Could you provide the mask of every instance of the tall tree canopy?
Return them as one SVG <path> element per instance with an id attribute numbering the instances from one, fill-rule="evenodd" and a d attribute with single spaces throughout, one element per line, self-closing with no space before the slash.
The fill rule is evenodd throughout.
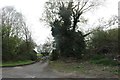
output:
<path id="1" fill-rule="evenodd" d="M 83 31 L 78 30 L 79 25 L 76 24 L 79 23 L 83 23 L 87 21 L 83 16 L 83 14 L 87 12 L 92 9 L 97 8 L 95 7 L 100 5 L 101 4 L 97 1 L 91 0 L 82 0 L 78 1 L 76 0 L 68 1 L 58 0 L 60 1 L 53 0 L 51 1 L 46 3 L 45 9 L 45 13 L 47 13 L 43 16 L 45 16 L 45 18 L 44 20 L 48 22 L 51 28 L 52 34 L 55 40 L 55 46 L 53 47 L 57 48 L 53 51 L 53 55 L 57 53 L 58 55 L 55 57 L 72 57 L 81 58 L 81 54 L 83 54 L 83 52 L 85 49 L 85 41 L 84 37 L 88 35 L 89 34 L 91 33 L 89 33 L 84 35 L 82 32 Z"/>

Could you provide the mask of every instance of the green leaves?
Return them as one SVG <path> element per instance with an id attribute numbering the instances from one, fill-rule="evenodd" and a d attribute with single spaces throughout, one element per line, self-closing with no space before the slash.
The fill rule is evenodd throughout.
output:
<path id="1" fill-rule="evenodd" d="M 58 18 L 56 18 L 54 22 L 50 24 L 52 25 L 51 28 L 52 26 L 51 32 L 52 30 L 52 34 L 55 40 L 55 50 L 54 50 L 52 55 L 57 58 L 58 56 L 61 57 L 70 57 L 81 58 L 81 53 L 82 55 L 85 48 L 86 44 L 85 46 L 84 36 L 81 31 L 78 31 L 78 33 L 75 29 L 73 32 L 73 24 L 75 24 L 79 21 L 75 22 L 75 20 L 71 20 L 73 19 L 71 18 L 76 16 L 73 16 L 73 11 L 72 13 L 73 9 L 72 11 L 73 4 L 72 3 L 74 2 L 69 2 L 65 4 L 66 3 L 60 2 L 63 4 L 57 8 L 60 8 L 58 9 L 59 11 L 57 15 L 60 17 Z M 79 18 L 80 17 L 77 17 L 77 21 Z M 78 14 L 77 12 L 76 14 Z"/>
<path id="2" fill-rule="evenodd" d="M 117 29 L 111 29 L 106 31 L 102 30 L 96 30 L 93 34 L 92 39 L 91 37 L 92 43 L 92 45 L 98 49 L 102 49 L 102 47 L 109 47 L 110 51 L 114 52 L 112 51 L 118 51 L 117 47 L 118 48 L 117 46 L 119 41 L 118 40 L 118 30 L 120 29 L 115 28 Z"/>
<path id="3" fill-rule="evenodd" d="M 22 14 L 18 12 L 12 7 L 4 7 L 2 10 L 2 18 L 1 16 L 2 22 L 2 31 L 1 29 L 2 33 L 2 60 L 4 61 L 8 61 L 19 60 L 20 58 L 24 60 L 24 59 L 28 59 L 30 60 L 34 58 L 30 58 L 37 55 L 35 54 L 33 54 L 33 50 L 35 46 L 34 42 L 32 40 L 31 35 L 28 29 L 25 24 L 25 20 L 24 22 Z"/>

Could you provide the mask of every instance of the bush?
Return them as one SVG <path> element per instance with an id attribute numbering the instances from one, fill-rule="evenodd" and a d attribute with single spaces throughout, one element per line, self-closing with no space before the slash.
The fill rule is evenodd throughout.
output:
<path id="1" fill-rule="evenodd" d="M 50 56 L 50 60 L 52 61 L 57 60 L 59 55 L 58 54 L 56 51 L 57 50 L 53 50 L 52 54 Z"/>
<path id="2" fill-rule="evenodd" d="M 37 54 L 35 53 L 30 53 L 30 60 L 34 61 L 37 60 Z"/>
<path id="3" fill-rule="evenodd" d="M 93 48 L 94 52 L 97 53 L 107 54 L 108 53 L 118 53 L 119 49 L 118 47 L 119 45 L 118 35 L 119 37 L 118 33 L 120 29 L 119 28 L 115 28 L 115 29 L 106 30 L 100 29 L 96 29 L 92 35 L 90 39 L 90 41 L 89 46 L 93 46 L 88 48 Z"/>
<path id="4" fill-rule="evenodd" d="M 107 66 L 117 66 L 119 63 L 116 61 L 112 59 L 106 57 L 102 55 L 95 55 L 93 58 L 92 56 L 91 63 L 97 64 L 101 64 Z"/>

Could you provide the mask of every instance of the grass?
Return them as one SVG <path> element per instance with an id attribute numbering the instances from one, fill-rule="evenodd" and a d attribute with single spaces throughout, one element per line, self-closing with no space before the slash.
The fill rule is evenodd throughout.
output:
<path id="1" fill-rule="evenodd" d="M 80 66 L 76 63 L 66 63 L 63 61 L 57 60 L 59 61 L 54 61 L 50 62 L 50 66 L 53 67 L 53 68 L 58 70 L 62 72 L 73 72 L 78 71 L 78 70 L 83 72 L 84 71 L 84 67 L 82 66 Z"/>
<path id="2" fill-rule="evenodd" d="M 1 64 L 0 65 L 0 66 L 5 67 L 10 66 L 8 67 L 12 66 L 15 66 L 28 64 L 35 62 L 30 60 L 26 60 L 24 61 L 14 61 L 4 62 Z"/>
<path id="3" fill-rule="evenodd" d="M 51 61 L 49 65 L 51 68 L 56 70 L 60 72 L 69 73 L 74 73 L 80 75 L 78 74 L 93 76 L 95 76 L 102 77 L 100 76 L 105 77 L 110 77 L 120 75 L 119 71 L 120 72 L 119 70 L 118 72 L 118 67 L 116 66 L 108 66 L 93 64 L 91 64 L 90 61 L 85 61 L 75 62 L 71 62 L 67 63 L 61 60 L 56 60 L 58 61 Z"/>
<path id="4" fill-rule="evenodd" d="M 43 55 L 39 53 L 38 52 L 37 56 L 40 57 Z"/>

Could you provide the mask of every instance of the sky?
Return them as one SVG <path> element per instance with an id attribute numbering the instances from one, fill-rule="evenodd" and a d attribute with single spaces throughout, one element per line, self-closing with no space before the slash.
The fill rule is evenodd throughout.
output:
<path id="1" fill-rule="evenodd" d="M 36 45 L 42 44 L 46 41 L 47 37 L 50 37 L 51 35 L 50 27 L 49 29 L 44 23 L 40 21 L 40 18 L 42 18 L 42 15 L 44 11 L 44 5 L 46 1 L 50 1 L 48 0 L 0 0 L 0 8 L 7 6 L 14 6 L 17 11 L 22 13 L 25 18 L 25 20 L 28 26 L 29 26 L 29 30 L 32 32 L 32 36 L 33 40 L 38 44 Z M 103 4 L 104 5 L 98 8 L 93 11 L 90 12 L 85 15 L 87 19 L 88 18 L 89 19 L 88 23 L 89 25 L 93 25 L 98 19 L 104 17 L 104 18 L 108 18 L 112 16 L 113 15 L 118 15 L 118 3 L 120 0 L 105 0 L 107 1 Z M 91 28 L 92 27 L 85 27 L 81 30 L 87 30 Z"/>

